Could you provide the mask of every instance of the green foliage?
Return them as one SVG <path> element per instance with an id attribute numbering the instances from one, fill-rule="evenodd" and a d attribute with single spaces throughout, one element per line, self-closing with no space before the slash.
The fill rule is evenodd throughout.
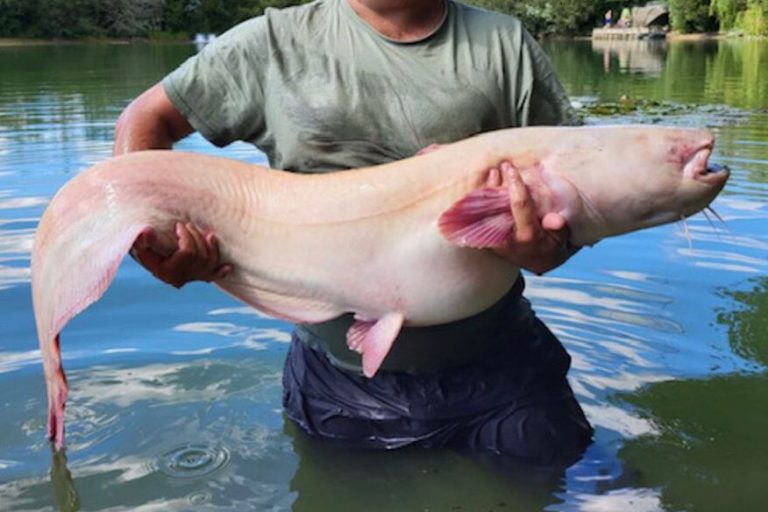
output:
<path id="1" fill-rule="evenodd" d="M 707 32 L 715 29 L 717 25 L 716 19 L 710 15 L 710 0 L 670 0 L 669 4 L 671 23 L 673 29 L 684 33 L 697 32 Z"/>
<path id="2" fill-rule="evenodd" d="M 195 33 L 199 32 L 210 33 L 221 33 L 236 24 L 252 17 L 260 15 L 268 8 L 273 7 L 279 8 L 304 3 L 310 0 L 165 0 L 162 18 L 162 27 L 164 31 Z"/>
<path id="3" fill-rule="evenodd" d="M 738 31 L 753 35 L 768 35 L 768 0 L 711 0 L 710 12 L 720 20 L 720 29 L 728 31 Z"/>
<path id="4" fill-rule="evenodd" d="M 467 0 L 467 3 L 475 6 L 494 11 L 514 15 L 521 19 L 529 30 L 535 33 L 548 31 L 551 22 L 551 17 L 548 12 L 547 3 L 543 0 L 530 0 L 526 2 L 519 2 L 512 0 Z"/>
<path id="5" fill-rule="evenodd" d="M 606 6 L 600 2 L 596 2 L 580 0 L 554 0 L 548 4 L 549 5 L 553 21 L 552 25 L 553 31 L 557 33 L 570 34 L 583 31 L 583 29 L 591 30 L 595 24 L 595 20 L 599 20 L 602 16 Z"/>
<path id="6" fill-rule="evenodd" d="M 747 1 L 745 0 L 711 0 L 710 9 L 710 13 L 718 18 L 720 22 L 720 29 L 734 29 L 739 12 L 745 10 Z"/>
<path id="7" fill-rule="evenodd" d="M 198 32 L 220 33 L 232 26 L 251 17 L 260 15 L 269 7 L 284 7 L 304 3 L 309 0 L 0 0 L 0 37 L 80 38 L 85 37 L 146 37 L 154 33 L 191 34 Z M 602 23 L 603 14 L 610 8 L 617 14 L 623 7 L 644 4 L 644 0 L 483 0 L 465 0 L 472 4 L 519 17 L 531 32 L 537 34 L 547 33 L 570 34 L 588 33 L 593 27 Z M 668 0 L 673 28 L 685 32 L 697 32 L 713 30 L 719 25 L 724 30 L 736 30 L 749 34 L 768 34 L 768 0 Z"/>
<path id="8" fill-rule="evenodd" d="M 102 0 L 105 10 L 100 26 L 106 29 L 108 35 L 115 37 L 122 37 L 147 36 L 150 32 L 159 28 L 161 24 L 161 19 L 164 0 Z"/>
<path id="9" fill-rule="evenodd" d="M 0 37 L 80 38 L 85 37 L 146 37 L 153 33 L 184 33 L 209 32 L 220 33 L 241 21 L 262 14 L 265 9 L 271 7 L 283 7 L 304 3 L 308 0 L 0 0 Z"/>
<path id="10" fill-rule="evenodd" d="M 104 7 L 96 0 L 38 0 L 36 3 L 37 9 L 35 13 L 37 23 L 31 27 L 25 27 L 30 34 L 50 38 L 77 38 L 89 36 L 102 36 L 106 34 L 106 30 L 100 27 L 100 19 L 104 14 Z"/>
<path id="11" fill-rule="evenodd" d="M 514 15 L 521 19 L 530 32 L 538 34 L 545 33 L 554 33 L 572 35 L 580 33 L 587 33 L 597 25 L 602 23 L 603 15 L 609 9 L 613 9 L 617 14 L 621 6 L 630 6 L 640 4 L 644 2 L 631 0 L 624 2 L 609 0 L 530 0 L 525 1 L 503 0 L 467 0 L 468 3 L 493 10 Z"/>
<path id="12" fill-rule="evenodd" d="M 738 26 L 746 33 L 752 35 L 768 35 L 768 1 L 763 0 L 762 2 L 754 1 L 749 3 L 747 10 L 739 17 Z"/>
<path id="13" fill-rule="evenodd" d="M 0 0 L 0 34 L 12 37 L 26 36 L 25 29 L 31 25 L 31 20 L 33 19 L 36 6 L 36 0 L 30 0 L 24 1 L 18 0 Z"/>

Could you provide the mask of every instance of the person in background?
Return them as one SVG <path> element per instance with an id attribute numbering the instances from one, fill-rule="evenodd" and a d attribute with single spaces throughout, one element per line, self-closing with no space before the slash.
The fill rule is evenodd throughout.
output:
<path id="1" fill-rule="evenodd" d="M 611 9 L 607 10 L 604 16 L 604 24 L 605 28 L 610 28 L 612 24 L 612 18 L 613 14 Z"/>
<path id="2" fill-rule="evenodd" d="M 624 7 L 621 12 L 620 17 L 618 22 L 618 26 L 623 28 L 627 28 L 631 27 L 632 23 L 631 9 L 627 7 Z"/>
<path id="3" fill-rule="evenodd" d="M 250 142 L 266 154 L 272 167 L 306 173 L 339 171 L 406 158 L 424 149 L 499 128 L 578 124 L 577 117 L 543 50 L 516 18 L 448 0 L 321 0 L 280 10 L 268 9 L 265 14 L 234 27 L 129 104 L 116 123 L 114 154 L 166 147 L 195 131 L 219 147 L 237 140 Z M 523 295 L 524 281 L 520 274 L 509 283 L 509 293 L 487 311 L 449 324 L 403 330 L 377 375 L 369 380 L 362 375 L 360 357 L 346 347 L 345 334 L 352 321 L 350 314 L 322 324 L 296 326 L 285 362 L 283 403 L 287 417 L 309 435 L 358 446 L 386 449 L 408 446 L 449 446 L 541 466 L 563 467 L 580 458 L 593 433 L 566 379 L 571 360 L 559 341 L 536 316 Z M 517 230 L 512 240 L 496 254 L 538 274 L 556 268 L 572 254 L 565 221 L 556 215 L 538 219 L 526 188 L 514 171 L 510 179 Z M 150 239 L 137 240 L 133 255 L 157 277 L 177 287 L 193 280 L 211 281 L 224 276 L 231 268 L 219 259 L 215 233 L 204 233 L 192 225 L 178 224 L 178 251 L 167 257 L 153 251 Z M 307 246 L 307 265 L 312 265 L 312 248 Z"/>

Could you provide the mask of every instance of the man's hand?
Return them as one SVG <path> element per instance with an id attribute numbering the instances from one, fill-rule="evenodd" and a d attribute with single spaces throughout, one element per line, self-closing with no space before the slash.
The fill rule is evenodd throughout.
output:
<path id="1" fill-rule="evenodd" d="M 137 239 L 131 251 L 133 257 L 159 279 L 178 288 L 193 280 L 212 281 L 225 277 L 231 270 L 231 265 L 222 264 L 217 241 L 212 233 L 204 234 L 196 227 L 191 224 L 178 223 L 175 230 L 176 240 L 160 239 L 154 231 L 143 232 Z M 115 129 L 114 155 L 150 149 L 171 149 L 174 143 L 193 132 L 193 127 L 169 99 L 160 82 L 146 91 L 131 103 L 119 116 Z"/>
<path id="2" fill-rule="evenodd" d="M 175 230 L 177 241 L 177 247 L 169 254 L 165 255 L 158 249 L 157 236 L 153 231 L 142 233 L 135 242 L 132 251 L 132 255 L 157 278 L 177 288 L 181 287 L 188 282 L 197 280 L 209 282 L 224 278 L 232 269 L 231 265 L 221 263 L 218 243 L 213 233 L 203 234 L 197 227 L 190 223 L 177 223 Z"/>
<path id="3" fill-rule="evenodd" d="M 511 212 L 515 223 L 514 236 L 504 246 L 492 249 L 501 257 L 511 262 L 517 266 L 538 274 L 542 274 L 556 268 L 572 256 L 575 250 L 569 243 L 570 231 L 565 219 L 557 213 L 548 213 L 540 220 L 529 192 L 518 172 L 510 162 L 504 161 L 499 167 L 490 169 L 486 185 L 490 187 L 499 187 L 505 184 L 509 188 Z M 423 155 L 440 149 L 440 144 L 433 143 L 419 150 L 415 155 Z"/>
<path id="4" fill-rule="evenodd" d="M 518 171 L 508 162 L 502 162 L 498 169 L 490 169 L 488 186 L 500 186 L 504 181 L 509 189 L 511 210 L 515 225 L 514 236 L 502 247 L 493 249 L 498 255 L 520 267 L 538 274 L 542 274 L 555 268 L 563 263 L 573 254 L 568 243 L 570 232 L 565 220 L 560 214 L 548 213 L 540 220 L 537 215 L 531 196 Z"/>

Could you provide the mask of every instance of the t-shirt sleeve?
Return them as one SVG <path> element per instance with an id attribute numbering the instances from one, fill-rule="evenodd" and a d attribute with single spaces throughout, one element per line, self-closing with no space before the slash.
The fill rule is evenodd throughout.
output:
<path id="1" fill-rule="evenodd" d="M 521 57 L 521 69 L 518 87 L 521 92 L 517 102 L 517 115 L 523 126 L 546 125 L 577 125 L 582 124 L 576 113 L 546 54 L 538 43 L 527 31 L 523 29 L 522 34 Z"/>
<path id="2" fill-rule="evenodd" d="M 163 79 L 164 90 L 173 104 L 187 119 L 195 130 L 199 131 L 206 139 L 219 146 L 224 146 L 236 140 L 254 139 L 264 128 L 264 97 L 263 90 L 266 73 L 268 49 L 264 18 L 254 18 L 235 27 L 204 48 Z"/>

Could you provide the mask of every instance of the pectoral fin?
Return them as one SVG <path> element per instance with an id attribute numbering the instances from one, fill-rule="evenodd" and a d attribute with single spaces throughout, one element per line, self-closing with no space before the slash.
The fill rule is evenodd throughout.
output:
<path id="1" fill-rule="evenodd" d="M 347 333 L 347 346 L 362 355 L 363 373 L 368 377 L 373 377 L 378 370 L 389 351 L 403 324 L 404 318 L 401 313 L 394 312 L 387 314 L 375 321 L 356 320 Z"/>
<path id="2" fill-rule="evenodd" d="M 470 193 L 458 201 L 440 216 L 438 223 L 439 229 L 445 238 L 454 244 L 464 247 L 481 248 L 498 247 L 511 238 L 514 230 L 514 219 L 511 212 L 508 187 L 484 187 Z"/>

